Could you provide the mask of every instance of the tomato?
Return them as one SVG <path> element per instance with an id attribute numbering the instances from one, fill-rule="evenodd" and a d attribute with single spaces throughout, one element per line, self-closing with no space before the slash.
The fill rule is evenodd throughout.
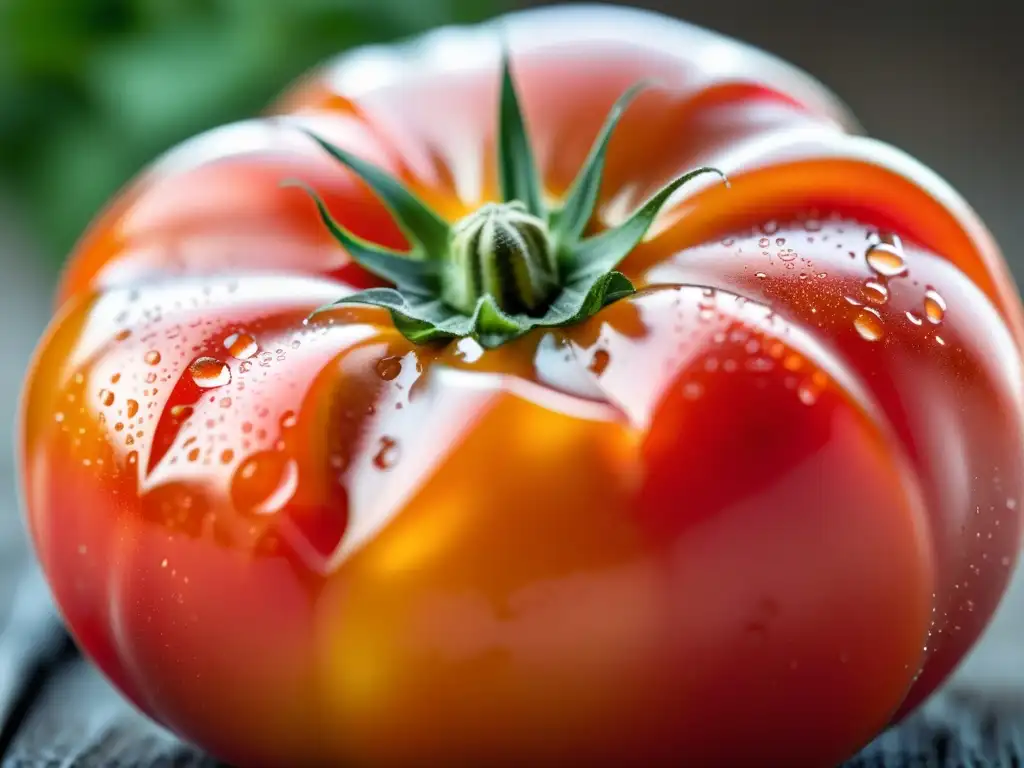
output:
<path id="1" fill-rule="evenodd" d="M 265 117 L 213 130 L 160 158 L 98 217 L 74 253 L 57 292 L 57 311 L 28 376 L 21 412 L 22 484 L 31 535 L 61 611 L 79 645 L 132 702 L 155 720 L 237 766 L 418 765 L 835 765 L 918 705 L 970 649 L 995 610 L 1017 558 L 1023 490 L 1022 307 L 998 248 L 977 216 L 948 184 L 902 152 L 861 135 L 842 104 L 808 76 L 765 54 L 702 30 L 634 10 L 562 8 L 519 13 L 483 27 L 439 30 L 407 44 L 353 51 L 296 84 Z M 470 221 L 469 259 L 503 290 L 511 284 L 502 259 L 537 257 L 522 218 L 573 197 L 574 181 L 616 99 L 643 78 L 657 81 L 627 106 L 607 145 L 600 191 L 584 237 L 613 231 L 670 179 L 703 166 L 717 169 L 680 185 L 644 238 L 625 247 L 603 300 L 578 316 L 545 325 L 536 319 L 556 293 L 518 294 L 526 324 L 494 341 L 469 330 L 427 339 L 412 333 L 398 314 L 359 297 L 395 295 L 354 249 L 400 254 L 417 243 L 370 177 L 323 150 L 331 146 L 398 179 L 445 224 Z M 525 126 L 542 186 L 506 166 L 516 117 Z M 518 214 L 498 204 L 495 220 L 471 217 L 513 187 L 523 192 Z M 478 244 L 506 224 L 515 245 L 509 257 Z M 334 236 L 316 206 L 287 180 L 308 184 L 338 225 Z M 503 38 L 514 85 L 500 76 Z"/>

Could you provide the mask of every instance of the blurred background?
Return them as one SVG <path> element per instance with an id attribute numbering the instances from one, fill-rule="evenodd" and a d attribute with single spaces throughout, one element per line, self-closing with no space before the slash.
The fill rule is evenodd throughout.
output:
<path id="1" fill-rule="evenodd" d="M 257 112 L 292 79 L 317 62 L 349 46 L 404 37 L 438 24 L 478 20 L 509 9 L 548 4 L 507 0 L 0 0 L 0 295 L 5 331 L 0 349 L 0 426 L 9 435 L 22 371 L 49 314 L 49 295 L 62 261 L 92 216 L 110 195 L 154 156 L 195 132 Z M 951 181 L 984 216 L 1003 248 L 1019 282 L 1024 275 L 1024 217 L 1019 213 L 1024 164 L 1023 48 L 1011 4 L 996 0 L 953 3 L 877 0 L 842 3 L 819 0 L 651 0 L 631 4 L 653 9 L 741 38 L 808 69 L 846 101 L 870 133 L 911 152 Z M 1024 590 L 1016 589 L 982 649 L 971 658 L 954 685 L 1024 700 L 1024 606 Z M 13 467 L 9 438 L 0 449 L 0 536 L 0 568 L 17 569 L 25 556 L 14 508 Z M 0 616 L 5 610 L 10 580 L 0 577 Z"/>

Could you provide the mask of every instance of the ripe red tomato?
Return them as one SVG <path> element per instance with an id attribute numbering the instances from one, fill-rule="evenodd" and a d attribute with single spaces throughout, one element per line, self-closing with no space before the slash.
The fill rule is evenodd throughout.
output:
<path id="1" fill-rule="evenodd" d="M 281 183 L 295 178 L 313 187 L 342 226 L 374 245 L 403 250 L 412 240 L 369 186 L 296 128 L 301 127 L 398 177 L 449 223 L 498 198 L 499 28 L 445 29 L 403 46 L 361 49 L 320 70 L 285 96 L 271 116 L 214 130 L 173 151 L 144 173 L 95 222 L 73 256 L 58 292 L 57 312 L 28 377 L 22 409 L 23 489 L 31 532 L 58 603 L 79 645 L 141 710 L 237 766 L 414 765 L 835 765 L 924 699 L 972 646 L 996 607 L 1017 557 L 1024 478 L 1021 348 L 1024 313 L 1002 257 L 980 220 L 945 182 L 902 152 L 860 135 L 846 110 L 816 82 L 772 57 L 701 30 L 637 11 L 586 8 L 524 12 L 504 19 L 513 74 L 548 203 L 564 198 L 615 99 L 642 77 L 660 84 L 636 97 L 611 138 L 591 234 L 616 225 L 668 180 L 700 165 L 724 171 L 732 187 L 710 176 L 687 183 L 618 268 L 637 290 L 580 320 L 482 345 L 471 336 L 422 343 L 408 339 L 383 308 L 351 304 L 309 315 L 357 289 L 387 286 L 341 249 L 307 197 Z"/>

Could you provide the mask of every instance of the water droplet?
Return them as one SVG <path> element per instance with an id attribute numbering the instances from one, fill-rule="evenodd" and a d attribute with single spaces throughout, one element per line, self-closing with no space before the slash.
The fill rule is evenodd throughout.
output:
<path id="1" fill-rule="evenodd" d="M 862 338 L 869 341 L 876 341 L 882 338 L 884 334 L 884 326 L 878 311 L 872 308 L 862 308 L 858 313 L 854 321 L 855 328 Z"/>
<path id="2" fill-rule="evenodd" d="M 380 439 L 378 452 L 373 459 L 374 466 L 383 471 L 391 469 L 397 463 L 399 454 L 397 441 L 391 437 L 385 436 Z"/>
<path id="3" fill-rule="evenodd" d="M 171 407 L 170 414 L 175 420 L 184 420 L 193 414 L 193 407 L 186 405 L 176 405 Z"/>
<path id="4" fill-rule="evenodd" d="M 289 410 L 283 413 L 280 419 L 280 425 L 282 429 L 289 429 L 295 426 L 297 422 L 297 418 L 294 412 Z"/>
<path id="5" fill-rule="evenodd" d="M 819 393 L 818 389 L 811 382 L 804 382 L 798 387 L 797 394 L 800 401 L 804 404 L 809 406 L 814 404 L 817 400 Z"/>
<path id="6" fill-rule="evenodd" d="M 862 291 L 865 298 L 870 303 L 878 305 L 885 304 L 889 297 L 888 287 L 882 282 L 873 279 L 869 279 L 863 284 Z"/>
<path id="7" fill-rule="evenodd" d="M 220 400 L 219 404 L 221 408 L 230 408 L 232 404 L 232 398 L 228 397 L 225 397 Z"/>
<path id="8" fill-rule="evenodd" d="M 200 448 L 193 448 L 188 452 L 187 457 L 189 462 L 194 462 L 199 459 L 200 453 Z"/>
<path id="9" fill-rule="evenodd" d="M 147 364 L 152 365 L 156 365 L 160 363 L 161 359 L 161 354 L 156 350 L 150 350 L 145 353 L 144 360 Z"/>
<path id="10" fill-rule="evenodd" d="M 866 253 L 866 260 L 870 268 L 884 277 L 895 277 L 905 274 L 907 270 L 906 264 L 899 246 L 887 243 L 877 243 L 870 246 Z"/>
<path id="11" fill-rule="evenodd" d="M 123 329 L 113 336 L 117 342 L 123 341 L 127 339 L 131 336 L 131 331 L 128 329 Z"/>
<path id="12" fill-rule="evenodd" d="M 399 376 L 402 370 L 402 362 L 400 357 L 392 356 L 383 358 L 378 362 L 376 367 L 378 375 L 384 380 L 389 381 L 393 380 Z"/>
<path id="13" fill-rule="evenodd" d="M 126 413 L 128 418 L 134 417 L 137 413 L 139 409 L 139 405 L 137 401 L 133 399 L 128 399 L 126 405 L 127 409 Z"/>
<path id="14" fill-rule="evenodd" d="M 236 509 L 243 513 L 262 515 L 272 514 L 280 510 L 293 496 L 298 486 L 298 467 L 295 461 L 276 451 L 263 451 L 247 458 L 238 468 L 232 477 L 231 486 L 231 496 Z"/>
<path id="15" fill-rule="evenodd" d="M 759 241 L 759 246 L 762 248 L 766 248 L 770 246 L 770 240 L 766 237 L 762 237 Z"/>
<path id="16" fill-rule="evenodd" d="M 844 297 L 846 302 L 854 306 L 862 306 L 862 302 L 858 299 L 854 297 L 848 295 Z"/>
<path id="17" fill-rule="evenodd" d="M 797 258 L 798 254 L 793 250 L 788 248 L 779 252 L 779 258 L 784 262 L 793 262 Z"/>
<path id="18" fill-rule="evenodd" d="M 934 338 L 937 344 L 942 345 L 940 346 L 945 346 L 946 343 L 944 339 L 940 336 L 936 335 Z"/>
<path id="19" fill-rule="evenodd" d="M 759 279 L 764 279 L 767 277 L 766 273 L 762 272 L 756 272 L 755 277 Z"/>
<path id="20" fill-rule="evenodd" d="M 108 390 L 102 388 L 99 393 L 99 397 L 104 406 L 110 406 L 114 404 L 115 398 L 114 394 Z"/>
<path id="21" fill-rule="evenodd" d="M 915 313 L 911 311 L 906 311 L 905 314 L 906 318 L 915 326 L 921 326 L 924 322 L 922 318 Z"/>
<path id="22" fill-rule="evenodd" d="M 589 369 L 594 375 L 599 376 L 603 374 L 610 362 L 610 355 L 605 349 L 599 349 L 594 352 L 590 362 Z"/>
<path id="23" fill-rule="evenodd" d="M 761 225 L 761 231 L 766 235 L 771 235 L 775 234 L 778 230 L 779 226 L 777 222 L 773 220 L 771 220 Z"/>
<path id="24" fill-rule="evenodd" d="M 796 371 L 800 370 L 803 364 L 802 358 L 796 354 L 789 354 L 783 362 L 783 367 L 789 371 Z"/>
<path id="25" fill-rule="evenodd" d="M 935 289 L 928 287 L 925 293 L 924 300 L 924 312 L 927 319 L 933 324 L 938 324 L 943 321 L 946 308 L 946 304 L 943 298 Z"/>
<path id="26" fill-rule="evenodd" d="M 776 239 L 775 244 L 780 247 L 785 245 L 786 244 L 786 240 L 784 237 L 780 237 Z"/>
<path id="27" fill-rule="evenodd" d="M 683 386 L 683 394 L 686 399 L 693 400 L 697 400 L 703 395 L 704 389 L 702 385 L 698 382 L 689 382 Z"/>
<path id="28" fill-rule="evenodd" d="M 231 380 L 230 368 L 223 361 L 210 357 L 200 357 L 191 363 L 189 370 L 194 381 L 200 388 L 212 388 L 227 385 Z"/>
<path id="29" fill-rule="evenodd" d="M 157 382 L 157 374 L 152 372 L 147 375 L 145 379 L 146 383 L 150 383 L 151 384 Z"/>
<path id="30" fill-rule="evenodd" d="M 224 449 L 221 454 L 220 459 L 223 464 L 228 464 L 233 460 L 234 456 L 234 451 L 230 449 Z"/>
<path id="31" fill-rule="evenodd" d="M 111 376 L 110 382 L 113 384 L 117 384 L 121 377 L 121 373 L 116 373 Z"/>
<path id="32" fill-rule="evenodd" d="M 246 333 L 240 332 L 229 335 L 223 342 L 224 346 L 230 355 L 241 360 L 245 360 L 255 355 L 259 349 L 258 345 L 254 338 Z"/>

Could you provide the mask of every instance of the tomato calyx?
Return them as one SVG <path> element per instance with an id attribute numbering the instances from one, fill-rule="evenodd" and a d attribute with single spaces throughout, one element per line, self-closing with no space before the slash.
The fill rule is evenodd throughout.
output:
<path id="1" fill-rule="evenodd" d="M 470 316 L 483 295 L 491 295 L 500 309 L 507 313 L 524 313 L 533 315 L 546 309 L 552 296 L 558 289 L 558 268 L 546 223 L 540 218 L 527 212 L 525 203 L 515 201 L 507 203 L 489 203 L 460 221 L 452 228 L 450 253 L 441 282 L 441 298 L 449 305 Z"/>
<path id="2" fill-rule="evenodd" d="M 615 268 L 641 241 L 672 194 L 693 178 L 710 172 L 729 183 L 718 169 L 701 167 L 681 175 L 662 187 L 623 223 L 588 237 L 583 236 L 596 206 L 608 146 L 612 133 L 628 106 L 649 84 L 643 81 L 629 88 L 613 105 L 583 165 L 560 206 L 546 205 L 541 178 L 531 147 L 507 54 L 503 54 L 497 145 L 499 180 L 503 203 L 490 202 L 451 226 L 404 184 L 377 167 L 307 131 L 307 135 L 336 160 L 360 177 L 389 209 L 412 248 L 404 253 L 361 239 L 338 223 L 316 191 L 299 181 L 285 184 L 303 188 L 316 203 L 321 220 L 350 257 L 365 269 L 395 286 L 355 292 L 317 310 L 314 314 L 344 305 L 360 304 L 387 308 L 397 329 L 414 344 L 471 337 L 490 349 L 519 337 L 536 327 L 564 326 L 583 321 L 611 303 L 636 292 L 632 282 Z"/>

